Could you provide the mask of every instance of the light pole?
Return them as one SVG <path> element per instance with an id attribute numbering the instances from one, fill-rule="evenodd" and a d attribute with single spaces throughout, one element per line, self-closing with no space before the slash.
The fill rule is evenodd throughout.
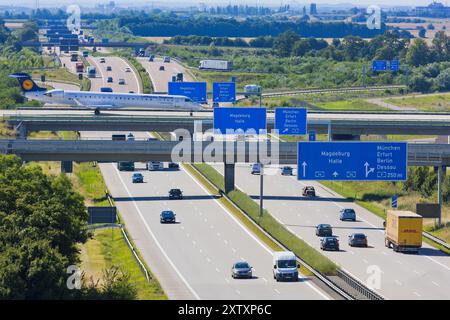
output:
<path id="1" fill-rule="evenodd" d="M 263 215 L 263 184 L 264 168 L 262 164 L 260 162 L 260 195 L 259 212 L 259 216 L 262 217 Z"/>

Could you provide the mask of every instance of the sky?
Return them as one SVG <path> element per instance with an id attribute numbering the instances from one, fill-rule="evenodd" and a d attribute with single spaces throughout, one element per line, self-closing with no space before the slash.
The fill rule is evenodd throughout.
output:
<path id="1" fill-rule="evenodd" d="M 328 4 L 333 5 L 345 3 L 346 4 L 351 3 L 360 6 L 378 5 L 383 6 L 418 6 L 428 5 L 433 0 L 313 0 L 309 1 L 301 0 L 202 0 L 166 0 L 162 1 L 154 0 L 115 0 L 115 3 L 120 6 L 125 6 L 128 4 L 135 6 L 148 4 L 149 6 L 153 2 L 155 7 L 158 7 L 158 3 L 163 4 L 166 6 L 170 4 L 181 6 L 195 5 L 201 3 L 208 5 L 215 5 L 220 4 L 225 5 L 232 4 L 267 5 L 265 6 L 272 5 L 288 4 L 307 5 L 312 2 L 317 3 L 319 6 Z M 92 6 L 95 4 L 108 3 L 110 0 L 38 0 L 41 7 L 48 6 L 54 7 L 74 4 L 78 4 L 82 6 Z M 9 5 L 33 7 L 35 6 L 36 0 L 0 0 L 0 5 Z M 450 4 L 450 0 L 437 0 L 445 4 Z"/>

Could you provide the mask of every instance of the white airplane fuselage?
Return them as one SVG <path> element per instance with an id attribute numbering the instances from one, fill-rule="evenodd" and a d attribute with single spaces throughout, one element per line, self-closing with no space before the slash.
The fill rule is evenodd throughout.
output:
<path id="1" fill-rule="evenodd" d="M 79 106 L 94 109 L 137 108 L 141 108 L 159 110 L 165 110 L 169 109 L 176 110 L 182 110 L 197 111 L 201 108 L 199 104 L 184 96 L 170 95 L 141 94 L 131 93 L 98 92 L 78 91 L 69 91 L 56 89 L 44 92 L 38 91 L 26 92 L 25 96 L 30 99 L 37 100 L 45 103 L 72 106 Z"/>

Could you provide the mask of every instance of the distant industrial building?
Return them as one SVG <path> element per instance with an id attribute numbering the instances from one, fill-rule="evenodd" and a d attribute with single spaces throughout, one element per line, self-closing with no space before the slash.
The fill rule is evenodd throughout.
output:
<path id="1" fill-rule="evenodd" d="M 317 5 L 315 3 L 311 3 L 310 6 L 310 15 L 317 15 Z"/>
<path id="2" fill-rule="evenodd" d="M 450 7 L 446 6 L 441 3 L 437 2 L 433 2 L 427 6 L 419 6 L 415 8 L 415 12 L 416 16 L 423 17 L 432 17 L 449 18 L 450 16 Z"/>

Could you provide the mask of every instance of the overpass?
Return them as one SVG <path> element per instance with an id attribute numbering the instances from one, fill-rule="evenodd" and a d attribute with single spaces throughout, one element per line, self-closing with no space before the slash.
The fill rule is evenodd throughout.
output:
<path id="1" fill-rule="evenodd" d="M 78 45 L 80 47 L 98 47 L 121 48 L 145 48 L 153 44 L 146 42 L 110 42 L 106 43 L 98 42 L 86 43 L 88 42 L 79 42 Z M 48 42 L 30 41 L 26 41 L 20 43 L 22 47 L 45 47 L 49 46 L 53 47 L 55 46 L 59 46 L 62 44 L 59 42 Z"/>
<path id="2" fill-rule="evenodd" d="M 21 111 L 25 115 L 17 115 L 13 112 L 9 113 L 5 111 L 3 114 L 8 124 L 17 128 L 22 138 L 26 138 L 27 132 L 38 131 L 146 131 L 171 132 L 181 128 L 194 132 L 199 128 L 200 122 L 202 131 L 213 128 L 213 113 L 209 111 L 196 112 L 191 115 L 187 112 L 153 111 L 122 110 L 106 111 L 100 116 L 93 116 L 90 111 L 83 110 L 77 115 L 73 114 L 74 109 L 66 109 L 44 114 L 43 110 L 35 111 L 27 110 Z M 450 135 L 450 113 L 399 113 L 391 112 L 387 113 L 373 112 L 327 112 L 309 111 L 308 116 L 308 130 L 313 130 L 317 133 L 331 133 L 334 140 L 358 140 L 360 135 L 372 134 L 377 135 L 395 134 L 404 135 Z M 274 129 L 274 113 L 269 110 L 267 116 L 267 130 Z"/>

